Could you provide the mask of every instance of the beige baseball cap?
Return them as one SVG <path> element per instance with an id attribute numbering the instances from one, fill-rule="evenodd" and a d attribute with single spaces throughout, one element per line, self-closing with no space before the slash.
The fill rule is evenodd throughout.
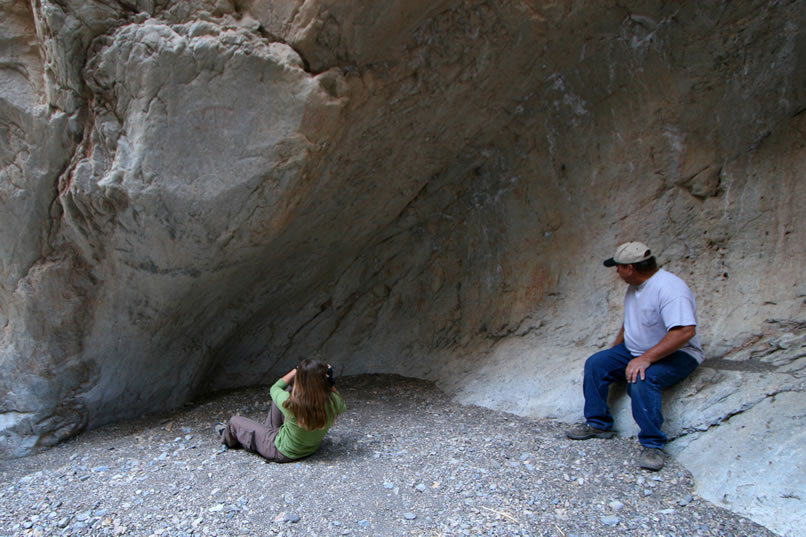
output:
<path id="1" fill-rule="evenodd" d="M 650 249 L 644 244 L 640 242 L 628 242 L 620 245 L 617 249 L 613 257 L 607 259 L 602 263 L 607 267 L 612 267 L 616 265 L 622 265 L 638 263 L 644 261 L 653 257 Z"/>

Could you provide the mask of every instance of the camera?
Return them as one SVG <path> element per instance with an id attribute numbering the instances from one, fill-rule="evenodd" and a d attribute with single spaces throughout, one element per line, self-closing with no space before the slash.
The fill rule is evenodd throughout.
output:
<path id="1" fill-rule="evenodd" d="M 335 382 L 333 374 L 333 370 L 331 366 L 328 366 L 327 373 L 327 378 L 328 382 L 331 386 L 335 385 Z"/>

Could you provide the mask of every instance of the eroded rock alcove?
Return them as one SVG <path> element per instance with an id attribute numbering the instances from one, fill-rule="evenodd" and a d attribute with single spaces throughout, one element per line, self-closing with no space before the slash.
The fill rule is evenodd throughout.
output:
<path id="1" fill-rule="evenodd" d="M 4 456 L 22 456 L 104 423 L 178 405 L 208 391 L 269 382 L 303 355 L 327 358 L 341 373 L 386 372 L 431 379 L 459 400 L 528 415 L 573 421 L 581 416 L 581 368 L 586 355 L 610 342 L 619 324 L 623 286 L 600 263 L 624 239 L 649 242 L 666 268 L 686 278 L 698 297 L 707 363 L 669 397 L 666 429 L 675 439 L 669 449 L 696 475 L 700 494 L 783 533 L 794 532 L 803 511 L 805 306 L 806 12 L 798 2 L 601 2 L 469 1 L 201 0 L 192 1 L 0 0 L 0 364 L 0 450 Z M 633 433 L 623 394 L 613 394 L 623 434 Z"/>

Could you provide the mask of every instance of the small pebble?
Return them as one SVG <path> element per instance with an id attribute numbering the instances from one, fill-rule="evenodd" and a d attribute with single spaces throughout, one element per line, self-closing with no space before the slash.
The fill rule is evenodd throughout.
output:
<path id="1" fill-rule="evenodd" d="M 608 505 L 612 511 L 619 511 L 623 509 L 624 505 L 621 501 L 615 500 L 610 502 Z"/>

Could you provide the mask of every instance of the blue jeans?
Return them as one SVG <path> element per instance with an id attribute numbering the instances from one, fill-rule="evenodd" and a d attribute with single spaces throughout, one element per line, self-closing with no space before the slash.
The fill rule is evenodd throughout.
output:
<path id="1" fill-rule="evenodd" d="M 637 383 L 627 384 L 627 390 L 631 400 L 633 417 L 640 429 L 638 438 L 641 445 L 652 448 L 664 448 L 668 437 L 660 430 L 663 422 L 662 409 L 662 389 L 672 386 L 688 376 L 698 366 L 698 362 L 690 355 L 682 351 L 677 351 L 647 368 L 645 381 L 638 378 Z M 583 390 L 585 401 L 584 412 L 587 423 L 594 427 L 605 430 L 612 430 L 613 420 L 608 407 L 607 401 L 610 384 L 614 382 L 626 382 L 626 366 L 634 358 L 623 343 L 613 347 L 596 353 L 588 358 L 585 364 Z"/>

